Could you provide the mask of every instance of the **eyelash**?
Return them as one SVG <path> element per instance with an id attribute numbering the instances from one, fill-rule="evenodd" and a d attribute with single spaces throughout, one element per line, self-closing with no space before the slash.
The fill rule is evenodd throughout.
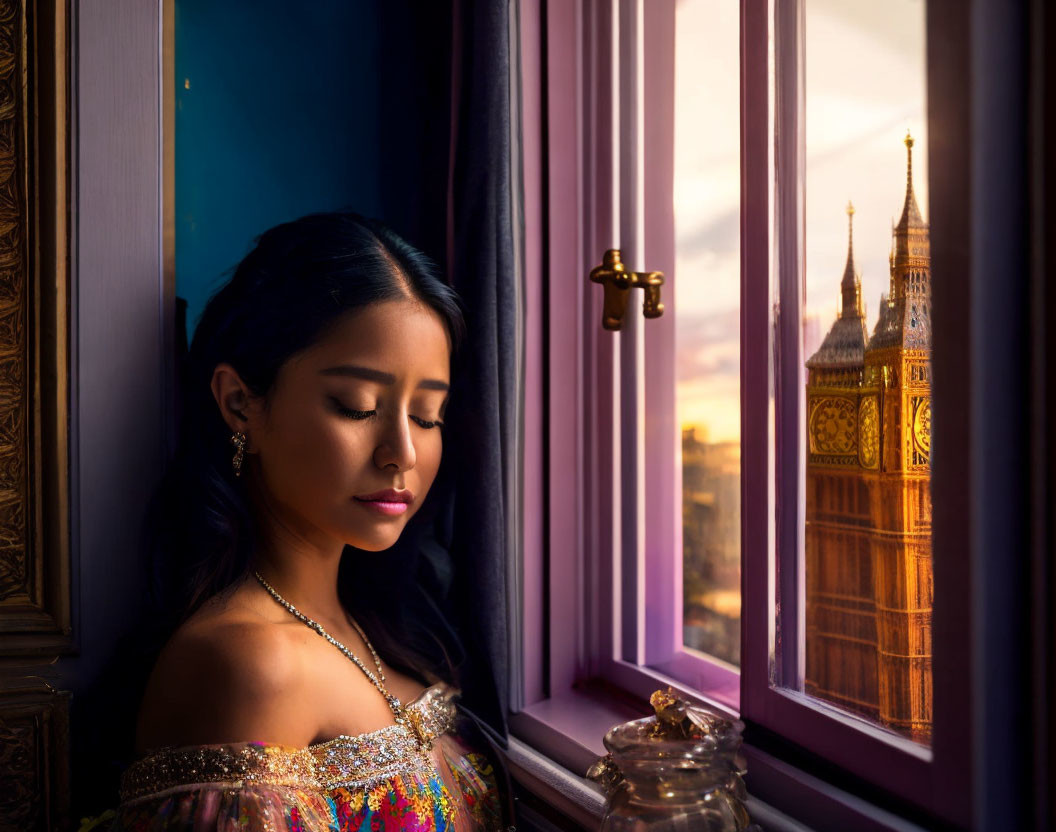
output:
<path id="1" fill-rule="evenodd" d="M 377 410 L 362 411 L 350 409 L 341 405 L 335 398 L 334 404 L 339 413 L 344 417 L 356 420 L 361 420 L 373 417 L 377 415 Z M 424 429 L 430 429 L 438 427 L 443 427 L 443 422 L 437 420 L 433 421 L 422 419 L 419 417 L 411 415 L 410 418 L 417 424 Z"/>

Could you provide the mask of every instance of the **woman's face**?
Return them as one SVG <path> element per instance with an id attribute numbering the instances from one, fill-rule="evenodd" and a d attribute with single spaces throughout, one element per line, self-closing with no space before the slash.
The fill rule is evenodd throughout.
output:
<path id="1" fill-rule="evenodd" d="M 438 314 L 420 302 L 410 299 L 384 302 L 357 309 L 340 318 L 322 339 L 285 362 L 265 405 L 258 400 L 247 410 L 253 476 L 259 477 L 269 513 L 286 529 L 304 540 L 328 547 L 336 542 L 375 552 L 393 545 L 426 496 L 438 471 L 442 448 L 440 427 L 448 395 L 450 347 L 447 331 Z"/>

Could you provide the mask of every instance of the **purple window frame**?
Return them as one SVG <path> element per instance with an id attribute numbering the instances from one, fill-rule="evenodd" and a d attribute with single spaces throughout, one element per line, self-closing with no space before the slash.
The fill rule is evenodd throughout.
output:
<path id="1" fill-rule="evenodd" d="M 674 273 L 673 203 L 673 132 L 673 82 L 674 0 L 597 2 L 588 1 L 547 6 L 548 77 L 576 78 L 577 97 L 549 95 L 547 148 L 549 166 L 549 274 L 563 274 L 561 294 L 551 290 L 546 345 L 550 408 L 546 451 L 526 434 L 526 458 L 546 456 L 552 490 L 549 504 L 549 619 L 527 624 L 526 637 L 541 645 L 543 632 L 577 633 L 577 639 L 551 645 L 549 673 L 552 689 L 562 689 L 583 676 L 601 678 L 641 696 L 668 682 L 695 692 L 708 691 L 713 704 L 735 713 L 739 696 L 738 672 L 686 650 L 682 645 L 681 498 L 677 462 L 678 432 L 675 417 L 674 318 L 672 313 L 643 325 L 635 303 L 619 336 L 600 330 L 601 296 L 584 278 L 606 248 L 619 247 L 632 265 Z M 522 37 L 534 35 L 538 2 L 521 3 Z M 621 453 L 620 434 L 637 433 L 648 437 L 631 458 Z M 613 509 L 622 493 L 637 492 L 636 510 L 620 513 Z M 537 66 L 535 49 L 522 45 L 525 79 Z M 533 124 L 535 92 L 524 95 L 524 125 Z M 640 66 L 639 73 L 614 71 L 612 48 L 621 52 L 620 66 Z M 525 608 L 542 618 L 541 593 L 534 593 Z M 675 308 L 673 282 L 663 288 L 667 309 Z M 574 427 L 568 419 L 571 401 L 582 420 Z M 539 565 L 525 563 L 539 588 Z M 525 161 L 525 178 L 541 164 Z M 578 275 L 569 274 L 568 263 L 579 263 Z M 535 516 L 541 496 L 525 512 Z M 650 373 L 640 373 L 643 360 L 650 361 Z M 613 139 L 618 118 L 623 139 Z M 529 365 L 527 377 L 542 375 Z"/>
<path id="2" fill-rule="evenodd" d="M 912 809 L 960 823 L 967 819 L 967 806 L 939 784 L 967 781 L 959 758 L 968 721 L 963 692 L 949 681 L 967 682 L 963 670 L 934 685 L 935 720 L 932 749 L 926 749 L 797 691 L 802 685 L 803 654 L 804 398 L 801 326 L 805 198 L 803 129 L 804 1 L 795 0 L 743 0 L 742 7 L 742 247 L 743 520 L 742 717 L 851 775 L 896 797 Z M 968 632 L 969 615 L 964 582 L 937 568 L 934 615 L 935 653 L 958 648 L 951 643 L 954 631 Z M 956 560 L 965 542 L 962 534 L 944 538 L 938 528 L 932 539 L 936 559 Z M 948 486 L 935 494 L 936 512 L 960 497 Z M 781 589 L 781 649 L 777 652 L 775 595 Z M 945 344 L 939 343 L 938 373 L 949 367 Z M 933 210 L 942 210 L 942 194 L 934 194 Z M 773 28 L 773 53 L 768 55 L 768 26 Z"/>
<path id="3" fill-rule="evenodd" d="M 600 737 L 619 716 L 633 716 L 636 709 L 614 704 L 613 687 L 641 700 L 662 683 L 741 717 L 748 723 L 749 757 L 768 778 L 775 769 L 762 746 L 751 745 L 755 725 L 779 736 L 807 760 L 820 758 L 919 811 L 964 824 L 970 808 L 954 796 L 967 790 L 967 669 L 936 657 L 934 749 L 928 751 L 775 683 L 774 668 L 782 667 L 794 686 L 802 668 L 803 389 L 800 383 L 803 215 L 802 66 L 803 0 L 741 0 L 742 172 L 742 673 L 685 651 L 681 643 L 681 525 L 674 390 L 674 315 L 641 324 L 638 302 L 629 305 L 626 329 L 617 337 L 600 329 L 601 291 L 585 279 L 606 248 L 619 247 L 632 267 L 675 271 L 672 211 L 673 143 L 661 125 L 673 115 L 674 1 L 649 0 L 647 20 L 640 0 L 520 1 L 519 10 L 526 246 L 546 255 L 526 259 L 526 324 L 525 517 L 546 520 L 525 525 L 523 609 L 524 682 L 512 701 L 523 703 L 510 722 L 514 730 L 575 769 L 601 750 Z M 963 657 L 951 634 L 970 628 L 966 580 L 936 564 L 935 643 Z M 964 550 L 967 534 L 940 522 L 961 498 L 949 486 L 935 499 L 935 552 Z M 631 459 L 621 455 L 620 425 L 640 428 L 646 439 Z M 775 575 L 783 575 L 782 656 L 776 656 Z M 929 90 L 955 88 L 956 78 L 929 62 Z M 619 512 L 621 494 L 632 487 L 644 498 L 630 517 Z M 938 370 L 965 375 L 956 357 L 935 351 Z M 668 311 L 676 309 L 676 283 L 663 287 Z M 614 71 L 614 49 L 637 73 Z M 935 471 L 933 483 L 951 483 L 951 472 Z M 775 300 L 781 312 L 776 334 L 772 314 Z M 651 362 L 651 373 L 642 373 L 642 354 Z M 929 58 L 941 45 L 929 38 Z"/>
<path id="4" fill-rule="evenodd" d="M 742 338 L 744 385 L 742 472 L 743 482 L 745 594 L 742 706 L 744 716 L 860 776 L 881 780 L 888 789 L 922 805 L 931 789 L 930 751 L 888 737 L 868 724 L 794 691 L 802 685 L 802 535 L 803 405 L 800 379 L 804 190 L 804 147 L 802 123 L 803 3 L 779 2 L 774 5 L 774 53 L 768 55 L 764 3 L 750 3 L 755 16 L 746 16 L 743 35 L 744 107 L 742 171 Z M 780 620 L 782 649 L 777 653 L 775 596 L 780 587 L 783 602 Z M 752 344 L 774 344 L 776 350 L 752 348 Z M 771 312 L 775 299 L 778 311 L 776 326 Z M 763 78 L 772 60 L 773 78 Z M 775 683 L 782 673 L 788 688 Z"/>

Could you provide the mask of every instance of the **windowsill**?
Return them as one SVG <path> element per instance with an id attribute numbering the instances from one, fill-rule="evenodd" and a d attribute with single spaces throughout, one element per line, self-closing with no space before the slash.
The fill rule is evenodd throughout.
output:
<path id="1" fill-rule="evenodd" d="M 591 684 L 528 706 L 510 717 L 511 740 L 508 760 L 512 776 L 520 785 L 587 829 L 596 829 L 601 821 L 605 798 L 603 791 L 583 775 L 604 751 L 602 738 L 613 725 L 647 715 L 647 707 L 604 685 Z M 880 832 L 922 832 L 922 828 L 790 765 L 754 747 L 743 746 L 748 763 L 749 813 L 764 829 L 780 832 L 807 832 L 811 829 L 851 829 Z"/>
<path id="2" fill-rule="evenodd" d="M 507 756 L 507 764 L 511 775 L 518 784 L 585 829 L 597 829 L 602 821 L 606 798 L 600 787 L 560 765 L 550 757 L 514 736 L 510 740 Z M 749 796 L 746 803 L 751 819 L 767 832 L 811 832 L 810 828 L 801 824 L 755 797 Z"/>
<path id="3" fill-rule="evenodd" d="M 581 777 L 595 761 L 606 753 L 602 740 L 606 732 L 614 725 L 645 716 L 649 711 L 618 699 L 614 693 L 594 685 L 588 685 L 528 706 L 510 718 L 511 732 L 565 768 Z"/>
<path id="4" fill-rule="evenodd" d="M 519 786 L 530 792 L 563 815 L 586 829 L 597 829 L 602 819 L 606 797 L 600 787 L 555 762 L 552 758 L 513 736 L 509 740 L 506 761 L 510 774 Z"/>

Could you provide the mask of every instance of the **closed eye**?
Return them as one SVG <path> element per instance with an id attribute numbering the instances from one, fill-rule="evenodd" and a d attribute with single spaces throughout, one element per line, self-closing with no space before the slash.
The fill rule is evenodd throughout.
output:
<path id="1" fill-rule="evenodd" d="M 410 418 L 421 427 L 426 429 L 430 429 L 443 426 L 443 422 L 436 420 L 430 421 L 412 415 Z"/>
<path id="2" fill-rule="evenodd" d="M 345 407 L 338 399 L 331 399 L 337 412 L 348 419 L 361 420 L 377 416 L 377 410 L 357 410 Z M 431 429 L 443 426 L 443 422 L 439 420 L 428 420 L 412 415 L 409 417 L 418 425 L 424 429 Z"/>
<path id="3" fill-rule="evenodd" d="M 377 415 L 377 410 L 357 410 L 348 408 L 343 405 L 336 398 L 331 400 L 337 412 L 341 415 L 347 418 L 358 420 L 366 419 Z"/>

